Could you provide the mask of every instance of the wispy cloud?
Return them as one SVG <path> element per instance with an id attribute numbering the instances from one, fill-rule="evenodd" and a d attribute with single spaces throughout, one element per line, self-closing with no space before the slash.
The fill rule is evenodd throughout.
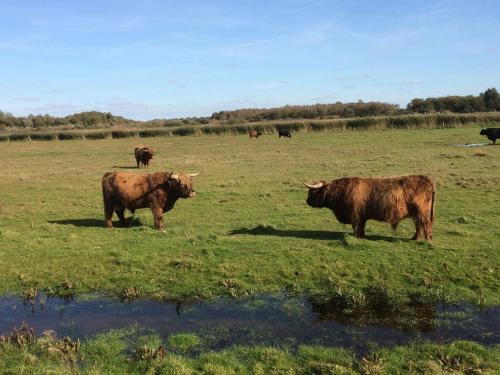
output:
<path id="1" fill-rule="evenodd" d="M 332 23 L 318 23 L 310 26 L 303 31 L 299 33 L 294 37 L 295 43 L 299 45 L 303 45 L 318 44 L 323 43 L 330 39 L 336 37 L 340 37 L 361 38 L 364 36 L 357 32 L 343 28 L 337 26 Z"/>
<path id="2" fill-rule="evenodd" d="M 21 35 L 10 39 L 4 37 L 4 38 L 0 39 L 0 49 L 21 49 L 35 47 L 48 40 L 48 37 L 43 34 L 30 33 L 32 34 Z"/>
<path id="3" fill-rule="evenodd" d="M 37 102 L 41 99 L 38 97 L 14 97 L 10 99 L 10 100 L 14 102 Z"/>
<path id="4" fill-rule="evenodd" d="M 372 76 L 366 73 L 359 73 L 349 76 L 340 76 L 335 78 L 336 81 L 353 81 L 370 79 L 371 77 Z"/>
<path id="5" fill-rule="evenodd" d="M 48 84 L 49 84 L 47 80 L 41 79 L 37 79 L 39 80 L 33 80 L 31 83 L 35 86 L 48 86 Z"/>
<path id="6" fill-rule="evenodd" d="M 49 114 L 58 116 L 62 116 L 70 114 L 77 112 L 80 112 L 85 110 L 83 107 L 74 105 L 71 103 L 67 103 L 62 102 L 58 103 L 48 103 L 43 105 L 31 107 L 27 107 L 23 108 L 24 113 L 41 114 L 47 113 Z"/>
<path id="7" fill-rule="evenodd" d="M 286 85 L 289 83 L 286 81 L 267 81 L 263 82 L 257 83 L 253 85 L 253 88 L 257 90 L 261 90 L 265 91 L 266 90 L 270 90 L 275 89 Z"/>
<path id="8" fill-rule="evenodd" d="M 169 79 L 167 82 L 167 83 L 169 86 L 173 86 L 179 88 L 184 88 L 187 86 L 184 83 L 180 82 L 177 80 L 173 79 Z"/>
<path id="9" fill-rule="evenodd" d="M 402 81 L 403 84 L 408 85 L 418 85 L 422 83 L 422 81 L 418 79 L 408 79 L 410 80 L 406 80 Z"/>

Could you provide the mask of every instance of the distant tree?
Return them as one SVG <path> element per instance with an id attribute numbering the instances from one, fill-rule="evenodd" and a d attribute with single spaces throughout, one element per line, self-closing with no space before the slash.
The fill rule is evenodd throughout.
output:
<path id="1" fill-rule="evenodd" d="M 491 111 L 495 111 L 500 110 L 500 96 L 496 88 L 489 88 L 483 93 L 481 95 L 483 99 L 485 106 L 486 110 Z"/>

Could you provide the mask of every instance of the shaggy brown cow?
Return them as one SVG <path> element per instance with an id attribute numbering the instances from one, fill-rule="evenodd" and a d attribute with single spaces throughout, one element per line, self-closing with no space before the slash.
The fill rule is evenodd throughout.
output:
<path id="1" fill-rule="evenodd" d="M 249 133 L 248 133 L 250 138 L 257 138 L 263 134 L 262 132 L 258 131 L 249 131 Z"/>
<path id="2" fill-rule="evenodd" d="M 136 147 L 135 148 L 135 157 L 137 164 L 137 168 L 139 168 L 141 164 L 146 167 L 149 167 L 149 163 L 152 158 L 153 158 L 154 152 L 153 148 L 146 146 L 138 146 Z"/>
<path id="3" fill-rule="evenodd" d="M 178 175 L 170 173 L 137 174 L 117 172 L 110 172 L 103 175 L 102 182 L 103 198 L 104 202 L 105 224 L 106 227 L 112 227 L 112 218 L 113 212 L 116 212 L 121 224 L 126 225 L 124 213 L 126 208 L 134 213 L 136 209 L 150 207 L 152 211 L 154 219 L 155 226 L 158 230 L 163 228 L 163 214 L 171 210 L 179 198 L 191 198 L 195 196 L 195 192 L 193 191 L 191 178 L 199 174 L 186 174 L 182 173 Z"/>
<path id="4" fill-rule="evenodd" d="M 356 237 L 364 238 L 365 234 L 365 222 L 370 219 L 387 222 L 395 229 L 401 220 L 410 217 L 415 221 L 416 231 L 412 239 L 418 239 L 423 229 L 426 240 L 430 242 L 432 238 L 432 226 L 434 219 L 435 184 L 429 176 L 414 175 L 391 178 L 369 178 L 351 177 L 338 179 L 328 183 L 323 181 L 313 184 L 304 184 L 309 188 L 308 197 L 306 201 L 309 206 L 319 208 L 327 207 L 331 209 L 339 222 L 352 225 Z"/>

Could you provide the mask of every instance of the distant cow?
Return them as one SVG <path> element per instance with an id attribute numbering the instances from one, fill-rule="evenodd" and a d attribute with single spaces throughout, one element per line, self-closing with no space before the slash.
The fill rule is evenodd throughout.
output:
<path id="1" fill-rule="evenodd" d="M 258 131 L 249 131 L 249 133 L 248 133 L 250 138 L 257 138 L 263 134 L 262 132 Z"/>
<path id="2" fill-rule="evenodd" d="M 290 131 L 286 130 L 282 130 L 278 129 L 279 138 L 284 137 L 286 137 L 291 138 L 291 134 Z"/>
<path id="3" fill-rule="evenodd" d="M 154 151 L 153 148 L 146 146 L 137 146 L 134 153 L 137 164 L 137 168 L 139 168 L 141 164 L 146 167 L 148 167 L 151 159 L 152 159 L 154 155 Z"/>
<path id="4" fill-rule="evenodd" d="M 480 131 L 480 135 L 484 135 L 495 144 L 496 144 L 496 140 L 500 138 L 500 128 L 485 128 L 487 129 L 483 129 Z"/>
<path id="5" fill-rule="evenodd" d="M 191 198 L 195 196 L 195 192 L 193 190 L 191 178 L 199 174 L 186 174 L 182 173 L 178 175 L 169 173 L 138 174 L 115 172 L 105 173 L 102 179 L 102 186 L 106 227 L 112 227 L 112 218 L 113 212 L 116 212 L 121 224 L 126 225 L 124 213 L 126 208 L 134 213 L 136 209 L 150 207 L 153 214 L 155 227 L 158 229 L 163 229 L 163 214 L 171 210 L 179 198 Z"/>
<path id="6" fill-rule="evenodd" d="M 304 184 L 309 188 L 308 197 L 306 201 L 309 206 L 319 208 L 327 207 L 331 209 L 339 222 L 352 225 L 356 237 L 363 238 L 365 234 L 365 227 L 366 221 L 371 219 L 390 223 L 394 230 L 402 219 L 410 217 L 415 221 L 416 231 L 412 239 L 417 240 L 423 231 L 427 241 L 432 241 L 432 226 L 434 219 L 435 184 L 429 176 L 414 175 L 409 176 L 386 178 L 372 178 L 350 177 L 338 179 L 328 183 L 323 181 L 312 184 Z"/>

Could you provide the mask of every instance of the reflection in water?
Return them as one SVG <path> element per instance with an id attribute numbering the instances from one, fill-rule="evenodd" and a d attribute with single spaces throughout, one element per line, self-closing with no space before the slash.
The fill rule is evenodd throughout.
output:
<path id="1" fill-rule="evenodd" d="M 124 303 L 119 300 L 92 296 L 85 300 L 78 297 L 66 300 L 55 297 L 38 296 L 32 303 L 23 304 L 22 299 L 14 297 L 0 298 L 0 333 L 7 333 L 24 321 L 35 328 L 37 335 L 46 330 L 55 330 L 58 335 L 83 338 L 104 331 L 136 325 L 141 328 L 155 330 L 162 338 L 180 332 L 193 332 L 203 337 L 209 348 L 218 349 L 237 344 L 285 345 L 316 344 L 345 347 L 361 353 L 367 351 L 372 344 L 388 346 L 403 344 L 420 338 L 438 342 L 446 342 L 461 339 L 471 340 L 487 345 L 500 344 L 500 307 L 480 309 L 467 303 L 453 305 L 443 304 L 426 304 L 393 306 L 389 309 L 375 308 L 339 308 L 338 301 L 330 300 L 320 302 L 301 297 L 285 297 L 261 295 L 257 297 L 237 300 L 223 299 L 182 303 L 174 303 L 140 300 Z"/>

